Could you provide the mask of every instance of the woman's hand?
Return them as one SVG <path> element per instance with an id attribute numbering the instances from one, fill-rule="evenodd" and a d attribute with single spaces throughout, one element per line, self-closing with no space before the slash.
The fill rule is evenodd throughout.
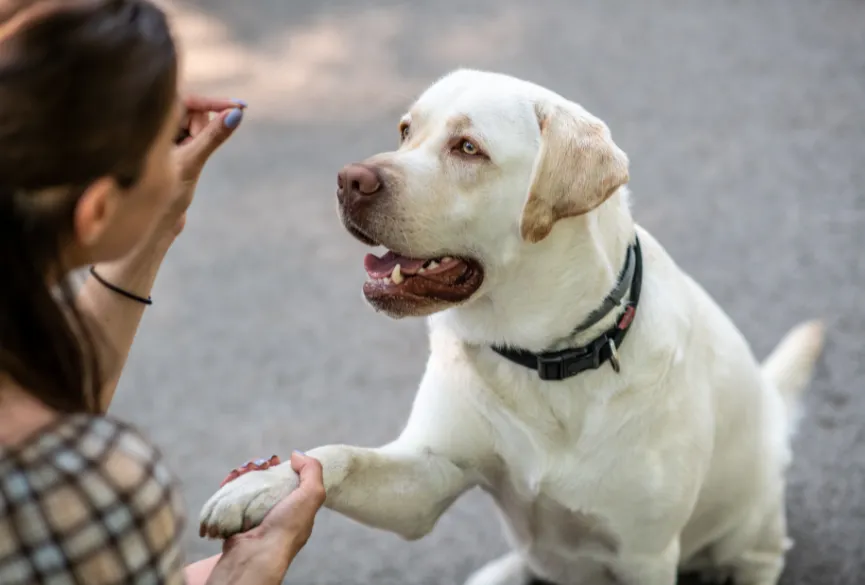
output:
<path id="1" fill-rule="evenodd" d="M 210 157 L 231 135 L 241 122 L 246 104 L 240 101 L 191 96 L 183 100 L 185 111 L 178 134 L 175 156 L 178 167 L 179 183 L 168 207 L 158 235 L 165 235 L 173 240 L 182 230 L 185 225 L 186 212 L 192 202 L 197 183 L 203 169 Z"/>
<path id="2" fill-rule="evenodd" d="M 258 527 L 230 538 L 226 542 L 227 547 L 235 546 L 231 541 L 247 537 L 258 538 L 272 538 L 280 542 L 290 550 L 292 557 L 304 546 L 311 535 L 316 514 L 324 503 L 326 495 L 323 483 L 323 471 L 319 461 L 296 452 L 291 457 L 291 466 L 298 474 L 300 479 L 298 488 L 276 505 L 266 516 Z"/>
<path id="3" fill-rule="evenodd" d="M 208 581 L 212 585 L 219 583 L 255 583 L 259 584 L 280 583 L 294 558 L 306 543 L 311 535 L 316 514 L 324 503 L 325 497 L 321 464 L 317 460 L 294 452 L 291 458 L 292 468 L 301 476 L 298 488 L 274 507 L 257 527 L 232 537 L 225 541 L 222 555 Z"/>
<path id="4" fill-rule="evenodd" d="M 186 109 L 178 134 L 182 137 L 174 151 L 179 177 L 179 181 L 152 235 L 124 258 L 97 266 L 99 273 L 106 281 L 144 298 L 149 296 L 158 270 L 168 249 L 183 228 L 187 209 L 191 203 L 203 167 L 216 149 L 230 137 L 241 121 L 245 104 L 231 100 L 190 97 L 183 101 Z M 112 399 L 143 313 L 143 305 L 116 294 L 90 276 L 80 291 L 77 300 L 78 308 L 99 327 L 99 338 L 106 342 L 99 345 L 100 361 L 104 383 L 100 397 L 100 407 L 107 411 Z"/>

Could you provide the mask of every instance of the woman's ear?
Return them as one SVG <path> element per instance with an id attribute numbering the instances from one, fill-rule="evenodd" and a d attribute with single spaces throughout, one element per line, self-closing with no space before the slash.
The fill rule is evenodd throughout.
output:
<path id="1" fill-rule="evenodd" d="M 92 183 L 79 198 L 75 207 L 73 221 L 75 242 L 84 249 L 90 249 L 98 247 L 116 213 L 119 202 L 119 188 L 113 179 L 106 177 Z"/>

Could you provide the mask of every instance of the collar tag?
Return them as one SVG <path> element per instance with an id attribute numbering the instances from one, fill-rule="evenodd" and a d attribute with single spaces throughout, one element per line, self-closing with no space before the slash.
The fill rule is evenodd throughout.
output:
<path id="1" fill-rule="evenodd" d="M 610 350 L 610 355 L 609 360 L 613 369 L 616 373 L 620 372 L 621 368 L 618 351 L 616 345 L 615 340 L 611 338 L 608 343 Z"/>

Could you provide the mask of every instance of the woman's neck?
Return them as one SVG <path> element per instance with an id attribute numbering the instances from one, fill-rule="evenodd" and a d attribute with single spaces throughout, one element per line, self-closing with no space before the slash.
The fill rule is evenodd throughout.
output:
<path id="1" fill-rule="evenodd" d="M 0 447 L 14 446 L 20 443 L 42 428 L 56 420 L 58 414 L 46 406 L 7 376 L 0 374 Z"/>

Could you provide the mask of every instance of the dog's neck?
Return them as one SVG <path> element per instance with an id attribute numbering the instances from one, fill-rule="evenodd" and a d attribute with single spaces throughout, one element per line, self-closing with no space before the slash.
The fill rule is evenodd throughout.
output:
<path id="1" fill-rule="evenodd" d="M 586 331 L 573 336 L 574 328 L 598 308 L 616 283 L 635 233 L 635 227 L 628 205 L 628 191 L 623 187 L 603 204 L 588 214 L 560 221 L 547 238 L 537 244 L 521 246 L 506 268 L 489 275 L 492 282 L 487 292 L 466 306 L 458 307 L 433 316 L 430 320 L 433 327 L 445 327 L 469 344 L 505 345 L 537 352 L 587 342 L 611 326 L 618 319 L 616 314 L 608 315 Z"/>

